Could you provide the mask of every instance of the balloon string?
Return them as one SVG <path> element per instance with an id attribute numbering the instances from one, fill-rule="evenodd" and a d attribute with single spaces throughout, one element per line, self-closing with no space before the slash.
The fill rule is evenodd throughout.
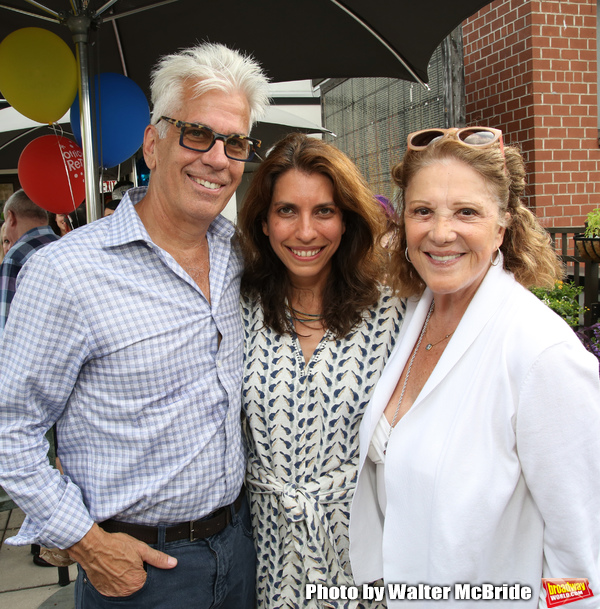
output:
<path id="1" fill-rule="evenodd" d="M 74 194 L 67 163 L 64 153 L 63 147 L 60 142 L 58 133 L 57 132 L 57 124 L 53 122 L 52 127 L 55 133 L 57 139 L 57 143 L 60 151 L 63 164 L 65 170 L 70 193 L 73 210 L 74 211 L 76 210 Z M 62 134 L 62 127 L 58 126 L 58 127 Z"/>
<path id="2" fill-rule="evenodd" d="M 64 131 L 62 126 L 60 123 L 54 122 L 49 125 L 55 135 L 59 135 L 58 131 L 60 131 L 60 136 L 64 136 Z"/>

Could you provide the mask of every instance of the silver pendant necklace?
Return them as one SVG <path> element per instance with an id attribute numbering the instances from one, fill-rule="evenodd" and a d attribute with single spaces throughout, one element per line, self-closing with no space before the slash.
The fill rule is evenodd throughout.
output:
<path id="1" fill-rule="evenodd" d="M 454 332 L 451 332 L 444 337 L 438 341 L 434 343 L 428 343 L 425 348 L 428 352 L 429 351 L 435 346 L 439 344 L 450 337 L 451 337 Z"/>
<path id="2" fill-rule="evenodd" d="M 403 384 L 400 396 L 398 400 L 388 435 L 388 442 L 395 424 L 399 411 L 407 386 L 411 370 L 418 351 L 426 331 L 429 321 L 434 309 L 435 304 L 433 300 L 432 301 L 426 319 L 408 366 L 406 375 Z M 384 453 L 384 455 L 387 451 L 387 447 Z"/>

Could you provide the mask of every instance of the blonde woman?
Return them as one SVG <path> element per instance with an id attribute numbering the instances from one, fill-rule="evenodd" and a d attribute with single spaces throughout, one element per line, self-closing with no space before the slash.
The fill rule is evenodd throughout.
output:
<path id="1" fill-rule="evenodd" d="M 383 576 L 385 582 L 446 586 L 448 594 L 438 600 L 424 593 L 417 601 L 389 600 L 389 606 L 439 609 L 447 605 L 466 606 L 453 586 L 457 583 L 474 585 L 493 584 L 500 588 L 484 605 L 488 607 L 546 607 L 542 578 L 586 578 L 594 593 L 600 589 L 600 385 L 596 358 L 586 351 L 568 325 L 526 289 L 532 285 L 552 285 L 563 272 L 546 233 L 520 200 L 525 186 L 524 162 L 517 148 L 503 146 L 501 131 L 484 126 L 459 129 L 431 129 L 410 135 L 404 160 L 393 171 L 402 204 L 391 274 L 401 295 L 407 299 L 407 312 L 400 335 L 363 418 L 360 434 L 360 474 L 350 517 L 352 571 L 359 582 L 371 582 Z M 597 607 L 597 598 L 583 598 L 577 602 L 578 609 Z M 502 585 L 519 584 L 518 596 L 508 597 Z"/>

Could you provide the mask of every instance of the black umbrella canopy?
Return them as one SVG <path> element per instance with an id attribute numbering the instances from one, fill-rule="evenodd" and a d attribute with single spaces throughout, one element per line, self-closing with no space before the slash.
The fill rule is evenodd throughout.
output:
<path id="1" fill-rule="evenodd" d="M 36 26 L 54 32 L 86 59 L 79 64 L 80 103 L 87 111 L 91 105 L 87 79 L 94 73 L 117 72 L 129 77 L 149 95 L 149 75 L 158 58 L 201 41 L 219 42 L 253 55 L 273 81 L 380 76 L 427 82 L 427 65 L 432 54 L 444 37 L 466 18 L 487 4 L 489 0 L 304 0 L 229 0 L 225 3 L 200 0 L 0 0 L 0 40 L 20 28 Z M 92 126 L 82 111 L 83 156 L 89 221 L 99 217 L 100 207 L 94 158 Z"/>
<path id="2" fill-rule="evenodd" d="M 273 81 L 325 78 L 381 76 L 428 82 L 427 67 L 432 53 L 446 35 L 466 18 L 487 4 L 488 0 L 346 0 L 232 0 L 225 3 L 202 0 L 88 0 L 86 10 L 76 8 L 75 12 L 90 16 L 91 22 L 89 41 L 93 51 L 94 71 L 125 73 L 148 93 L 149 73 L 159 57 L 205 40 L 222 43 L 252 54 L 263 66 Z M 66 19 L 82 0 L 39 0 L 40 4 L 59 14 L 52 16 L 28 0 L 0 0 L 0 40 L 17 29 L 32 26 L 45 28 L 59 35 L 74 48 L 69 27 L 56 22 Z M 40 15 L 51 20 L 41 20 L 31 15 Z"/>

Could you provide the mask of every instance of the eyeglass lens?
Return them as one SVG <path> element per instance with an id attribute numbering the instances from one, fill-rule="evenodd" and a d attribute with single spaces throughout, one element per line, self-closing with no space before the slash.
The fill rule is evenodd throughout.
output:
<path id="1" fill-rule="evenodd" d="M 460 139 L 465 143 L 475 146 L 481 146 L 490 143 L 497 137 L 493 132 L 484 130 L 476 131 L 466 131 L 462 130 L 459 135 Z"/>
<path id="2" fill-rule="evenodd" d="M 427 146 L 432 143 L 444 137 L 444 132 L 435 130 L 432 129 L 424 132 L 415 134 L 411 140 L 411 145 L 421 147 Z"/>
<path id="3" fill-rule="evenodd" d="M 182 139 L 185 146 L 200 152 L 204 152 L 211 148 L 216 139 L 215 134 L 212 130 L 202 127 L 184 127 L 182 133 Z M 232 135 L 226 138 L 221 138 L 224 142 L 226 155 L 235 160 L 247 160 L 253 153 L 252 141 Z"/>

